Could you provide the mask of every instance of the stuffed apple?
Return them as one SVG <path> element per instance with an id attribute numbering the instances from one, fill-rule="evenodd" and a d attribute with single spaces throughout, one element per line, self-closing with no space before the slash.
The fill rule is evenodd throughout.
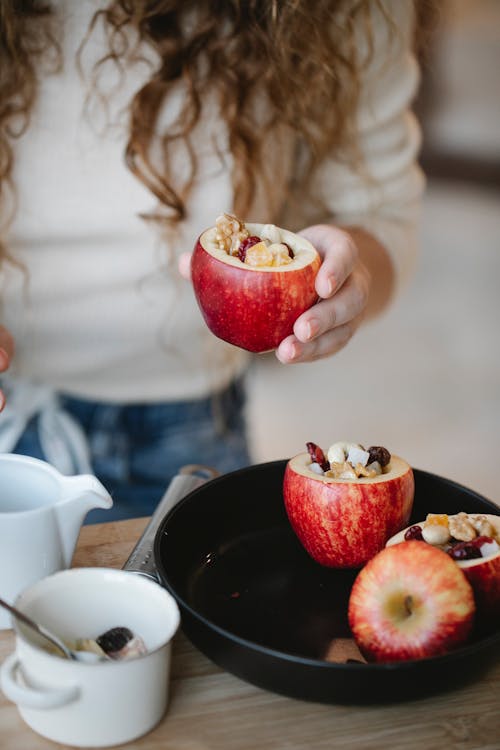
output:
<path id="1" fill-rule="evenodd" d="M 433 513 L 427 515 L 425 520 L 403 530 L 388 540 L 387 545 L 391 546 L 409 540 L 421 540 L 444 551 L 461 569 L 471 584 L 474 591 L 479 617 L 493 625 L 500 624 L 500 515 L 471 513 L 461 512 L 453 515 Z"/>
<path id="2" fill-rule="evenodd" d="M 227 213 L 217 219 L 215 226 L 202 233 L 195 246 L 191 263 L 191 272 L 195 296 L 207 326 L 218 337 L 250 352 L 263 352 L 275 349 L 285 337 L 292 333 L 295 320 L 318 300 L 315 288 L 315 278 L 321 262 L 318 252 L 305 238 L 273 225 L 245 223 Z"/>
<path id="3" fill-rule="evenodd" d="M 385 546 L 388 539 L 408 523 L 413 505 L 414 491 L 414 475 L 409 463 L 380 446 L 373 446 L 366 450 L 358 444 L 338 442 L 333 444 L 326 453 L 314 443 L 307 443 L 308 450 L 290 459 L 286 466 L 283 485 L 284 504 L 291 525 L 301 543 L 312 558 L 322 565 L 335 568 L 359 568 Z"/>

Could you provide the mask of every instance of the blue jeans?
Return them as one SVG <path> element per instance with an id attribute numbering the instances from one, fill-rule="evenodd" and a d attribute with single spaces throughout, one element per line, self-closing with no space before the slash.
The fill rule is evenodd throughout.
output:
<path id="1" fill-rule="evenodd" d="M 88 401 L 61 395 L 60 399 L 63 406 L 82 427 L 87 437 L 94 473 L 113 497 L 113 508 L 109 510 L 95 509 L 88 514 L 85 523 L 93 523 L 151 515 L 171 480 L 185 464 L 203 464 L 214 468 L 223 473 L 248 465 L 250 461 L 246 436 L 244 411 L 245 401 L 244 384 L 240 379 L 223 391 L 211 397 L 198 400 L 166 403 L 122 405 Z M 41 448 L 37 430 L 37 417 L 33 417 L 13 452 L 45 459 Z"/>

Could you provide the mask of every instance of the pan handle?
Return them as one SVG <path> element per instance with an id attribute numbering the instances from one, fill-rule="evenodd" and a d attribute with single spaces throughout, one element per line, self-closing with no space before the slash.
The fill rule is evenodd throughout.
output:
<path id="1" fill-rule="evenodd" d="M 143 575 L 159 583 L 159 579 L 153 555 L 153 549 L 156 533 L 164 517 L 180 500 L 190 492 L 204 484 L 205 482 L 218 476 L 219 472 L 211 467 L 198 464 L 189 464 L 180 468 L 179 472 L 171 481 L 166 492 L 156 508 L 148 524 L 124 565 L 123 570 Z"/>
<path id="2" fill-rule="evenodd" d="M 220 475 L 220 472 L 215 469 L 215 468 L 200 464 L 188 464 L 179 468 L 179 474 L 183 476 L 192 476 L 201 478 L 207 480 L 215 478 Z"/>

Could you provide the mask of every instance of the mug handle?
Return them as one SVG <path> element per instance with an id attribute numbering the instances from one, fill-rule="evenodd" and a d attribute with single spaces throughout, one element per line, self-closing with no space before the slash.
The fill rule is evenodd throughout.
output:
<path id="1" fill-rule="evenodd" d="M 26 687 L 19 682 L 17 674 L 21 664 L 15 651 L 5 659 L 0 669 L 0 680 L 2 689 L 7 698 L 19 706 L 34 709 L 50 709 L 62 707 L 73 701 L 79 696 L 80 688 L 76 685 L 60 688 L 50 688 L 38 689 Z"/>

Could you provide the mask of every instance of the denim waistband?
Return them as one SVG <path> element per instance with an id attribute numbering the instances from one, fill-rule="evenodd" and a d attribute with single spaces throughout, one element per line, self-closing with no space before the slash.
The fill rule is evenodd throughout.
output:
<path id="1" fill-rule="evenodd" d="M 32 419 L 37 418 L 38 436 L 46 459 L 64 474 L 92 473 L 92 467 L 86 433 L 97 422 L 110 428 L 126 425 L 128 430 L 138 433 L 155 430 L 155 424 L 181 424 L 188 419 L 195 421 L 210 417 L 214 423 L 216 433 L 223 436 L 228 428 L 227 419 L 234 409 L 242 409 L 245 401 L 244 375 L 225 388 L 209 396 L 193 400 L 130 404 L 122 404 L 87 400 L 56 392 L 47 386 L 10 378 L 2 378 L 2 386 L 6 394 L 6 405 L 0 416 L 0 452 L 12 452 Z"/>

